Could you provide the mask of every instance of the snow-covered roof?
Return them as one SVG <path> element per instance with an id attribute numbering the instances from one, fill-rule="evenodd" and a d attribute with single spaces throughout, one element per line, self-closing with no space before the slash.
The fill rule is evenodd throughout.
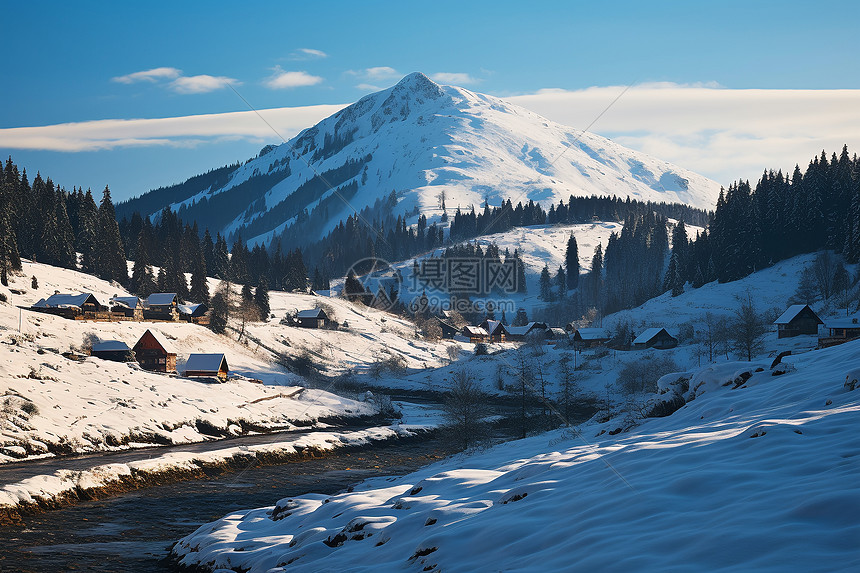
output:
<path id="1" fill-rule="evenodd" d="M 176 350 L 170 342 L 159 332 L 148 328 L 144 334 L 145 336 L 146 332 L 150 333 L 164 350 L 169 354 L 177 354 Z"/>
<path id="2" fill-rule="evenodd" d="M 150 306 L 156 305 L 155 306 L 167 305 L 171 304 L 175 301 L 177 297 L 177 293 L 152 293 L 147 299 L 147 305 Z"/>
<path id="3" fill-rule="evenodd" d="M 125 351 L 130 351 L 130 349 L 125 342 L 114 340 L 107 340 L 94 344 L 92 347 L 92 352 L 102 352 Z"/>
<path id="4" fill-rule="evenodd" d="M 227 367 L 224 353 L 196 353 L 189 355 L 185 365 L 185 371 L 200 371 L 217 373 L 220 369 L 222 361 L 227 369 Z"/>
<path id="5" fill-rule="evenodd" d="M 137 297 L 112 297 L 109 302 L 111 305 L 115 305 L 124 306 L 130 309 L 136 309 L 140 304 L 140 299 Z"/>
<path id="6" fill-rule="evenodd" d="M 325 312 L 320 308 L 313 309 L 303 310 L 297 313 L 297 318 L 325 318 L 326 316 Z"/>
<path id="7" fill-rule="evenodd" d="M 634 339 L 633 344 L 645 344 L 659 334 L 660 332 L 666 330 L 661 327 L 653 327 L 646 330 Z"/>
<path id="8" fill-rule="evenodd" d="M 607 329 L 590 327 L 588 328 L 580 328 L 576 330 L 579 336 L 583 340 L 593 340 L 610 339 L 611 337 Z"/>
<path id="9" fill-rule="evenodd" d="M 486 327 L 481 326 L 490 334 L 496 334 L 499 329 L 504 332 L 507 332 L 506 328 L 500 321 L 487 319 L 481 324 L 486 324 Z"/>
<path id="10" fill-rule="evenodd" d="M 69 307 L 80 308 L 91 296 L 93 300 L 97 305 L 99 303 L 91 293 L 71 294 L 64 294 L 58 293 L 51 296 L 44 300 L 43 307 L 42 305 L 37 307 L 44 308 L 54 308 Z M 40 305 L 43 301 L 39 301 L 35 306 Z"/>
<path id="11" fill-rule="evenodd" d="M 463 332 L 468 335 L 479 336 L 487 336 L 490 334 L 484 328 L 477 326 L 463 326 Z"/>
<path id="12" fill-rule="evenodd" d="M 525 336 L 529 332 L 530 328 L 527 324 L 526 326 L 510 326 L 506 328 L 509 335 L 516 336 Z"/>
<path id="13" fill-rule="evenodd" d="M 208 311 L 208 307 L 202 303 L 200 304 L 180 304 L 176 306 L 180 314 L 190 315 L 194 315 L 201 307 L 205 307 Z"/>
<path id="14" fill-rule="evenodd" d="M 788 324 L 804 309 L 809 305 L 804 304 L 790 305 L 787 310 L 778 318 L 776 320 L 773 324 Z"/>

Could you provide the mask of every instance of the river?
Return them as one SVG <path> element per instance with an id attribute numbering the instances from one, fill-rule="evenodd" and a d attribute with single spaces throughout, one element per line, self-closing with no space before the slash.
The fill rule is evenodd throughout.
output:
<path id="1" fill-rule="evenodd" d="M 252 467 L 205 480 L 183 482 L 149 488 L 27 517 L 22 524 L 0 528 L 0 571 L 18 572 L 101 571 L 138 573 L 176 571 L 165 559 L 172 543 L 203 524 L 224 516 L 232 511 L 272 505 L 280 498 L 311 492 L 334 494 L 363 479 L 374 476 L 404 474 L 442 458 L 446 452 L 438 439 L 425 436 L 346 450 L 336 450 L 327 457 L 274 466 Z"/>

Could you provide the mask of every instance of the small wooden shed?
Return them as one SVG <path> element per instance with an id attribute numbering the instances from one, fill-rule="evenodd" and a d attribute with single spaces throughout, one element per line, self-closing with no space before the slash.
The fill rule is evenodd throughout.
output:
<path id="1" fill-rule="evenodd" d="M 655 348 L 656 349 L 669 349 L 678 346 L 678 340 L 668 333 L 665 328 L 659 327 L 654 327 L 646 330 L 634 339 L 633 344 L 635 349 Z"/>
<path id="2" fill-rule="evenodd" d="M 442 332 L 442 338 L 447 339 L 453 339 L 456 334 L 458 333 L 458 329 L 454 325 L 447 321 L 438 317 L 434 320 L 436 320 Z"/>
<path id="3" fill-rule="evenodd" d="M 134 353 L 125 342 L 114 340 L 102 341 L 93 345 L 91 351 L 91 356 L 106 360 L 121 362 L 129 362 L 134 361 Z"/>
<path id="4" fill-rule="evenodd" d="M 778 329 L 778 338 L 784 338 L 807 334 L 812 335 L 818 334 L 818 326 L 824 323 L 813 310 L 807 304 L 799 305 L 791 305 L 774 323 Z"/>
<path id="5" fill-rule="evenodd" d="M 146 370 L 160 372 L 173 372 L 176 368 L 176 352 L 170 344 L 161 334 L 148 329 L 137 342 L 133 348 L 136 358 L 141 367 Z"/>
<path id="6" fill-rule="evenodd" d="M 329 322 L 329 318 L 322 308 L 317 308 L 313 309 L 299 311 L 296 316 L 296 319 L 300 327 L 309 328 L 325 328 Z"/>
<path id="7" fill-rule="evenodd" d="M 184 377 L 193 377 L 216 378 L 222 381 L 226 381 L 229 373 L 229 369 L 224 353 L 195 353 L 190 355 L 185 365 Z"/>

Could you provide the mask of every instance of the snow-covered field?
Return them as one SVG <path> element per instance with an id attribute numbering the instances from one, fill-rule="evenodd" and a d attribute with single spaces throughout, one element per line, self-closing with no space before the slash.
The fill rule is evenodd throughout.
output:
<path id="1" fill-rule="evenodd" d="M 10 288 L 27 292 L 15 294 L 4 288 L 10 302 L 0 305 L 0 370 L 2 410 L 0 414 L 0 462 L 58 452 L 77 452 L 133 447 L 142 443 L 182 443 L 210 439 L 200 429 L 234 433 L 260 428 L 285 429 L 326 417 L 352 417 L 375 413 L 373 406 L 312 388 L 292 397 L 303 379 L 279 366 L 276 354 L 296 358 L 307 352 L 329 375 L 364 367 L 395 352 L 404 356 L 406 367 L 416 369 L 440 364 L 445 346 L 414 340 L 414 328 L 407 322 L 375 310 L 355 307 L 344 300 L 271 292 L 271 306 L 276 318 L 247 327 L 252 338 L 238 344 L 235 336 L 217 336 L 204 327 L 183 323 L 116 322 L 112 323 L 75 321 L 21 309 L 57 291 L 64 292 L 90 292 L 103 303 L 116 294 L 128 294 L 120 287 L 85 274 L 25 261 L 22 276 L 12 277 Z M 211 384 L 141 370 L 136 366 L 90 358 L 78 363 L 60 355 L 72 348 L 81 348 L 88 336 L 126 341 L 131 347 L 148 327 L 159 332 L 178 350 L 178 370 L 190 352 L 224 352 L 232 373 L 238 376 L 225 384 Z M 312 308 L 323 300 L 340 321 L 348 320 L 350 329 L 337 331 L 301 329 L 278 324 L 288 310 Z M 31 290 L 31 276 L 36 276 L 40 288 Z"/>
<path id="2" fill-rule="evenodd" d="M 648 419 L 630 431 L 612 436 L 619 421 L 590 422 L 575 430 L 561 430 L 443 461 L 406 476 L 366 480 L 348 492 L 332 496 L 310 494 L 281 500 L 270 507 L 233 513 L 181 539 L 172 551 L 184 563 L 210 572 L 220 568 L 250 572 L 422 570 L 429 571 L 667 570 L 765 570 L 842 571 L 860 568 L 860 486 L 855 479 L 860 471 L 860 391 L 846 391 L 843 383 L 860 376 L 860 345 L 860 341 L 789 357 L 789 373 L 773 376 L 768 361 L 707 366 L 687 375 L 697 397 L 668 418 Z M 752 376 L 743 384 L 734 383 L 744 371 Z"/>

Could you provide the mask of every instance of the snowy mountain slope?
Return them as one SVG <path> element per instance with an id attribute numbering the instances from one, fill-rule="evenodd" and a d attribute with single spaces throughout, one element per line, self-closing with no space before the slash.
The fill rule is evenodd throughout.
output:
<path id="1" fill-rule="evenodd" d="M 240 430 L 241 420 L 250 425 L 275 429 L 328 416 L 348 416 L 374 413 L 371 406 L 318 390 L 306 389 L 298 399 L 285 397 L 307 381 L 281 367 L 270 349 L 285 357 L 298 358 L 308 352 L 317 366 L 331 374 L 366 367 L 379 358 L 395 352 L 403 356 L 408 369 L 441 364 L 445 346 L 414 340 L 414 328 L 403 320 L 373 309 L 359 308 L 343 300 L 276 292 L 269 293 L 274 319 L 248 325 L 246 343 L 236 343 L 236 336 L 219 336 L 201 326 L 184 323 L 117 322 L 113 323 L 74 321 L 15 307 L 29 305 L 57 290 L 64 292 L 90 291 L 103 303 L 116 294 L 128 295 L 121 287 L 80 272 L 24 261 L 23 276 L 11 276 L 10 287 L 24 293 L 15 294 L 0 286 L 10 302 L 0 304 L 0 374 L 3 409 L 0 413 L 0 462 L 62 450 L 85 451 L 112 449 L 137 443 L 184 443 L 208 439 L 204 426 L 226 432 Z M 61 357 L 62 352 L 83 346 L 87 337 L 122 340 L 132 346 L 147 328 L 160 332 L 178 351 L 178 370 L 192 352 L 225 352 L 231 372 L 262 383 L 239 378 L 222 385 L 203 383 L 144 371 L 124 364 L 89 358 L 80 363 Z M 323 300 L 337 318 L 352 324 L 348 330 L 320 331 L 280 325 L 279 320 L 296 309 L 313 308 Z M 31 276 L 35 276 L 40 287 L 31 289 Z"/>
<path id="2" fill-rule="evenodd" d="M 367 96 L 278 147 L 264 149 L 262 154 L 231 173 L 228 181 L 171 204 L 184 218 L 226 233 L 238 232 L 253 243 L 264 242 L 304 218 L 306 209 L 311 219 L 298 238 L 308 240 L 319 238 L 341 220 L 396 190 L 399 198 L 395 214 L 425 214 L 432 223 L 441 215 L 440 198 L 443 193 L 448 211 L 482 205 L 485 199 L 495 206 L 508 197 L 514 202 L 533 200 L 547 206 L 571 196 L 612 195 L 643 200 L 684 203 L 706 209 L 713 209 L 720 185 L 702 176 L 621 146 L 605 138 L 557 124 L 503 100 L 456 87 L 437 85 L 421 73 L 412 73 L 391 88 Z"/>
<path id="3" fill-rule="evenodd" d="M 235 512 L 181 539 L 172 551 L 185 564 L 250 572 L 346 570 L 533 571 L 589 570 L 650 571 L 682 570 L 775 571 L 852 570 L 860 566 L 856 540 L 860 534 L 860 488 L 855 479 L 860 467 L 860 438 L 855 430 L 860 417 L 860 391 L 843 389 L 845 380 L 860 377 L 860 341 L 787 358 L 796 369 L 779 377 L 771 374 L 769 362 L 733 363 L 701 368 L 689 382 L 699 389 L 697 398 L 669 417 L 647 420 L 628 433 L 608 435 L 618 422 L 589 422 L 576 432 L 561 430 L 444 461 L 403 477 L 371 479 L 335 496 L 309 494 L 277 502 L 273 507 Z M 741 387 L 732 384 L 742 372 L 751 375 Z"/>

